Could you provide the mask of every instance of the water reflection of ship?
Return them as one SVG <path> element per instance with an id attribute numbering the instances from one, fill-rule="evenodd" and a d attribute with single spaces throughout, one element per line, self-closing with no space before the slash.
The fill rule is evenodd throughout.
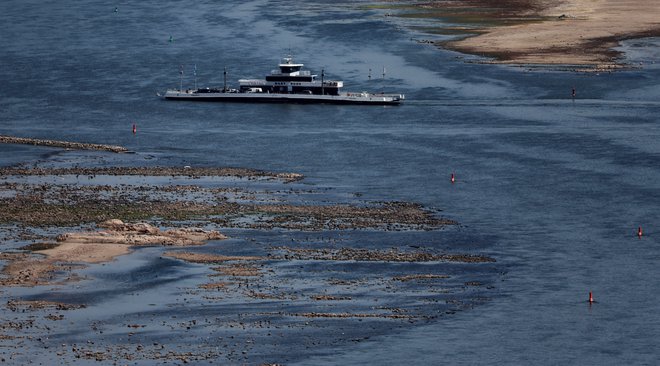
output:
<path id="1" fill-rule="evenodd" d="M 361 92 L 342 92 L 343 81 L 325 80 L 325 74 L 322 69 L 320 80 L 317 75 L 303 69 L 304 64 L 294 62 L 293 57 L 286 57 L 280 62 L 278 70 L 274 70 L 263 79 L 240 79 L 238 89 L 228 88 L 226 78 L 227 74 L 224 70 L 224 83 L 222 89 L 216 88 L 199 88 L 183 90 L 182 86 L 178 89 L 167 90 L 163 97 L 172 100 L 223 101 L 248 102 L 291 103 L 321 103 L 344 104 L 374 104 L 379 105 L 400 104 L 405 98 L 403 94 L 393 94 Z"/>

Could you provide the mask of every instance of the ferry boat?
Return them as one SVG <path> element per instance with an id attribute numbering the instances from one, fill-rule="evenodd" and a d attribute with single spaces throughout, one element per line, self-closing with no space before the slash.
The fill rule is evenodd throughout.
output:
<path id="1" fill-rule="evenodd" d="M 315 103 L 350 104 L 395 105 L 401 103 L 406 97 L 402 94 L 394 94 L 359 92 L 342 92 L 343 81 L 325 80 L 325 75 L 323 70 L 319 81 L 318 76 L 303 68 L 304 64 L 294 62 L 293 57 L 286 57 L 280 62 L 278 70 L 274 70 L 263 79 L 239 79 L 239 89 L 227 88 L 226 69 L 224 73 L 224 85 L 222 89 L 216 88 L 200 88 L 184 90 L 182 86 L 178 89 L 170 89 L 163 95 L 158 95 L 170 100 L 214 101 L 227 102 L 255 102 L 278 103 Z"/>

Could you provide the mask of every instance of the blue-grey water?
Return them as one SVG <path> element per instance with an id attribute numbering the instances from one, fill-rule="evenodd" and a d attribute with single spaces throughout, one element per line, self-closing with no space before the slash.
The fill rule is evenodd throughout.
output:
<path id="1" fill-rule="evenodd" d="M 347 194 L 360 193 L 364 199 L 411 201 L 442 210 L 444 216 L 461 222 L 460 230 L 432 234 L 458 236 L 454 241 L 496 258 L 503 273 L 489 302 L 423 326 L 410 327 L 334 349 L 329 354 L 294 360 L 300 364 L 528 364 L 656 364 L 660 358 L 657 341 L 660 337 L 660 283 L 657 279 L 660 247 L 660 40 L 649 39 L 625 41 L 622 49 L 635 69 L 613 73 L 590 74 L 537 70 L 468 62 L 459 54 L 418 43 L 414 39 L 439 37 L 410 32 L 403 21 L 361 6 L 368 2 L 208 1 L 146 1 L 136 2 L 7 0 L 0 3 L 0 134 L 123 145 L 138 153 L 108 157 L 102 153 L 68 152 L 23 146 L 0 145 L 0 164 L 71 161 L 87 164 L 234 166 L 303 173 L 312 187 L 329 187 Z M 288 52 L 314 70 L 344 81 L 348 89 L 406 93 L 407 102 L 397 107 L 306 105 L 263 105 L 165 102 L 155 92 L 179 86 L 179 66 L 184 65 L 184 86 L 193 87 L 193 64 L 199 85 L 222 86 L 222 68 L 227 67 L 230 83 L 239 78 L 264 76 Z M 641 240 L 635 235 L 638 225 L 645 230 Z M 449 184 L 450 173 L 456 173 L 457 183 Z M 591 290 L 597 303 L 586 303 Z M 131 134 L 131 125 L 137 124 L 138 134 Z M 574 86 L 578 97 L 569 97 Z"/>

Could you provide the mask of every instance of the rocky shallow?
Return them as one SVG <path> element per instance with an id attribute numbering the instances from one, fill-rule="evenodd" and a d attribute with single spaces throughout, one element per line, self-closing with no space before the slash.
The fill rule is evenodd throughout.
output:
<path id="1" fill-rule="evenodd" d="M 256 196 L 265 194 L 238 188 L 211 187 L 192 184 L 198 177 L 231 177 L 235 179 L 255 179 L 265 177 L 285 182 L 299 179 L 300 175 L 293 173 L 267 173 L 242 169 L 215 169 L 211 168 L 195 169 L 151 168 L 55 169 L 14 169 L 0 169 L 0 202 L 7 209 L 0 211 L 0 223 L 14 223 L 30 226 L 71 226 L 105 221 L 110 219 L 119 218 L 132 221 L 159 218 L 166 220 L 205 220 L 220 226 L 262 229 L 283 228 L 299 230 L 310 230 L 383 228 L 387 230 L 406 229 L 432 229 L 456 223 L 450 220 L 439 218 L 417 204 L 401 202 L 388 202 L 366 205 L 295 205 L 276 202 L 257 202 Z M 184 174 L 193 180 L 187 184 L 167 185 L 145 184 L 95 184 L 95 180 L 104 177 L 176 177 Z M 56 177 L 68 177 L 70 183 L 60 184 Z M 31 183 L 31 177 L 41 177 L 41 183 Z"/>
<path id="2" fill-rule="evenodd" d="M 369 202 L 356 198 L 333 203 L 331 197 L 295 184 L 301 175 L 218 168 L 38 168 L 0 168 L 0 226 L 3 249 L 0 259 L 4 264 L 0 285 L 6 305 L 0 326 L 0 356 L 13 363 L 45 362 L 52 353 L 60 365 L 82 359 L 111 364 L 134 362 L 141 364 L 216 362 L 234 364 L 284 364 L 418 325 L 427 323 L 486 302 L 497 278 L 497 262 L 488 256 L 419 243 L 420 237 L 434 240 L 441 231 L 458 227 L 457 222 L 439 216 L 439 212 L 410 202 Z M 256 182 L 260 185 L 248 187 L 244 182 Z"/>
<path id="3" fill-rule="evenodd" d="M 11 144 L 21 144 L 37 146 L 44 146 L 80 150 L 90 150 L 107 151 L 117 153 L 123 153 L 128 152 L 128 149 L 120 146 L 103 144 L 83 143 L 55 140 L 46 139 L 24 138 L 4 135 L 0 135 L 0 143 Z"/>

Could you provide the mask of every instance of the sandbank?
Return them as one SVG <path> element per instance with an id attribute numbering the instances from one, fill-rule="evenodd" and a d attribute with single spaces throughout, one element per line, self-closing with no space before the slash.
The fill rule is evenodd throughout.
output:
<path id="1" fill-rule="evenodd" d="M 522 1 L 527 5 L 522 7 L 521 2 L 509 2 L 511 7 L 525 8 L 525 12 L 521 17 L 533 18 L 534 21 L 511 25 L 498 25 L 480 30 L 481 34 L 463 39 L 442 43 L 444 47 L 466 53 L 493 57 L 496 63 L 552 65 L 574 65 L 597 69 L 609 69 L 621 67 L 620 53 L 612 49 L 617 46 L 620 40 L 660 35 L 660 24 L 658 16 L 660 12 L 660 2 L 636 0 L 570 0 L 550 2 L 537 0 Z M 470 0 L 457 3 L 471 4 Z"/>
<path id="2" fill-rule="evenodd" d="M 35 252 L 45 255 L 49 260 L 59 262 L 74 262 L 97 263 L 106 262 L 114 259 L 115 257 L 129 253 L 132 246 L 156 245 L 167 246 L 179 246 L 202 245 L 208 240 L 223 240 L 227 237 L 215 231 L 207 231 L 197 228 L 180 228 L 163 231 L 147 223 L 129 224 L 117 219 L 112 219 L 97 225 L 106 230 L 63 234 L 58 236 L 57 240 L 60 244 L 53 248 L 42 250 Z"/>
<path id="3" fill-rule="evenodd" d="M 172 246 L 179 246 L 202 245 L 209 240 L 222 240 L 228 238 L 216 231 L 208 231 L 197 228 L 182 228 L 163 230 L 146 223 L 126 223 L 117 219 L 111 219 L 97 225 L 104 230 L 69 233 L 62 234 L 57 237 L 57 244 L 45 243 L 40 244 L 49 248 L 33 251 L 43 256 L 32 256 L 25 253 L 0 253 L 0 259 L 8 262 L 2 271 L 0 278 L 0 286 L 32 286 L 50 283 L 54 278 L 53 273 L 58 270 L 66 270 L 69 265 L 75 263 L 100 263 L 113 261 L 116 257 L 130 253 L 132 247 L 149 245 Z"/>
<path id="4" fill-rule="evenodd" d="M 123 244 L 104 243 L 104 244 L 70 242 L 61 244 L 55 248 L 39 251 L 38 253 L 46 255 L 50 260 L 58 262 L 72 262 L 101 263 L 111 261 L 116 257 L 130 253 L 130 246 Z"/>

